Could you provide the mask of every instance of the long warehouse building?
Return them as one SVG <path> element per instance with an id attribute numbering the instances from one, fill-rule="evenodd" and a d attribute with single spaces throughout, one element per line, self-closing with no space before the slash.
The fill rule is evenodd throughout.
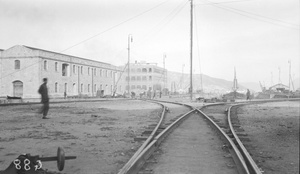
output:
<path id="1" fill-rule="evenodd" d="M 122 69 L 116 66 L 106 63 L 101 62 L 78 57 L 59 53 L 40 49 L 22 45 L 17 45 L 5 50 L 0 50 L 0 97 L 5 97 L 9 96 L 25 98 L 36 98 L 40 97 L 37 91 L 42 82 L 42 78 L 48 78 L 49 95 L 53 98 L 63 97 L 65 92 L 69 96 L 98 96 L 118 94 L 122 94 L 126 91 L 125 86 L 125 75 L 122 76 Z"/>

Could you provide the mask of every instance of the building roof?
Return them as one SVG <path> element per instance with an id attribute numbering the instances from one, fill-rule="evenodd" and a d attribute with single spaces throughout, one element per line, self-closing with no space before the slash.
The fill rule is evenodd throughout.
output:
<path id="1" fill-rule="evenodd" d="M 281 83 L 279 83 L 277 84 L 272 86 L 268 89 L 277 88 L 289 88 L 289 86 L 287 86 Z"/>
<path id="2" fill-rule="evenodd" d="M 92 61 L 108 65 L 112 65 L 111 64 L 99 61 L 89 59 L 75 56 L 64 54 L 56 52 L 45 50 L 39 48 L 29 47 L 31 46 L 21 45 L 23 46 L 30 49 L 34 50 L 43 51 L 45 52 L 57 54 L 65 56 L 71 56 L 77 58 L 86 60 L 91 61 Z"/>

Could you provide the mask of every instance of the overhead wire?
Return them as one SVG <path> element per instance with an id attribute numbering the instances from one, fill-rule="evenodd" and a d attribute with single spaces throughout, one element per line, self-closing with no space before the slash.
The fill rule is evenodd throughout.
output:
<path id="1" fill-rule="evenodd" d="M 156 25 L 150 30 L 151 31 L 147 33 L 141 40 L 146 41 L 148 37 L 155 35 L 161 31 L 167 24 L 173 20 L 175 16 L 177 16 L 180 11 L 185 7 L 188 2 L 189 1 L 183 0 L 180 4 L 173 9 L 169 14 L 157 23 L 157 25 Z M 151 36 L 152 32 L 152 31 L 155 33 L 152 35 Z M 153 31 L 155 30 L 157 30 L 157 31 Z"/>
<path id="2" fill-rule="evenodd" d="M 198 22 L 197 17 L 196 10 L 194 10 L 195 16 L 194 14 L 195 18 L 195 23 L 196 31 L 197 47 L 198 52 L 199 60 L 198 58 L 199 62 L 199 66 L 200 78 L 201 87 L 201 91 L 203 91 L 203 87 L 202 74 L 201 61 L 200 50 L 199 46 L 200 47 L 199 41 L 198 30 Z"/>
<path id="3" fill-rule="evenodd" d="M 112 26 L 107 29 L 92 36 L 79 42 L 78 43 L 71 46 L 61 51 L 62 52 L 66 51 L 70 49 L 87 41 L 94 38 L 107 32 L 117 27 L 134 19 L 138 17 L 143 15 L 144 14 L 157 8 L 162 5 L 168 1 L 169 1 L 171 0 L 167 0 L 151 8 L 136 15 L 125 20 L 124 21 Z"/>
<path id="4" fill-rule="evenodd" d="M 238 14 L 245 17 L 257 20 L 271 24 L 286 28 L 295 30 L 299 30 L 299 25 L 290 23 L 280 20 L 267 17 L 253 13 L 241 10 L 226 6 L 213 3 L 213 2 L 207 0 L 203 0 L 207 2 L 208 2 L 209 5 L 222 9 L 226 11 L 229 11 L 233 13 Z M 291 26 L 286 26 L 289 25 Z"/>
<path id="5" fill-rule="evenodd" d="M 151 31 L 155 28 L 159 26 L 160 28 L 155 32 L 153 33 L 151 38 L 153 39 L 155 37 L 152 37 L 156 35 L 161 31 L 162 31 L 163 28 L 173 20 L 174 20 L 177 15 L 181 12 L 188 3 L 188 1 L 184 0 L 183 3 L 180 4 L 173 10 L 152 29 L 151 29 L 149 33 L 151 33 Z M 146 55 L 141 54 L 133 50 L 131 51 L 133 52 L 137 55 L 143 55 L 141 56 L 146 57 Z M 147 40 L 145 39 L 141 39 L 145 42 Z M 149 35 L 148 33 L 147 35 Z"/>
<path id="6" fill-rule="evenodd" d="M 68 50 L 85 42 L 92 39 L 113 29 L 119 26 L 136 18 L 142 16 L 142 15 L 151 11 L 157 8 L 170 0 L 167 0 L 154 6 L 149 9 L 138 14 L 123 21 L 117 24 L 112 26 L 107 29 L 92 36 L 77 43 L 59 52 L 56 52 L 59 54 Z M 42 58 L 41 60 L 37 62 L 27 66 L 19 70 L 20 71 L 10 73 L 4 76 L 1 76 L 1 80 L 2 79 L 13 74 L 24 70 L 42 62 Z"/>

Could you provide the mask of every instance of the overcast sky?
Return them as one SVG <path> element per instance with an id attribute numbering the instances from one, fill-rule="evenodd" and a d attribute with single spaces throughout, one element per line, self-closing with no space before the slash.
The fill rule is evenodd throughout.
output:
<path id="1" fill-rule="evenodd" d="M 148 62 L 156 63 L 163 68 L 163 55 L 166 53 L 165 66 L 168 70 L 173 71 L 189 73 L 190 69 L 190 0 L 185 0 L 0 0 L 0 49 L 7 49 L 15 45 L 24 45 L 100 61 L 123 66 L 128 61 L 128 35 L 132 35 L 134 41 L 130 43 L 131 53 L 131 62 L 144 60 Z M 221 78 L 227 80 L 233 80 L 234 67 L 236 67 L 238 82 L 264 82 L 266 86 L 277 83 L 279 79 L 279 67 L 280 69 L 280 78 L 283 83 L 288 85 L 289 66 L 288 61 L 292 61 L 292 78 L 299 78 L 300 55 L 299 32 L 299 0 L 194 0 L 193 72 L 199 74 L 201 65 L 201 72 L 212 77 Z"/>

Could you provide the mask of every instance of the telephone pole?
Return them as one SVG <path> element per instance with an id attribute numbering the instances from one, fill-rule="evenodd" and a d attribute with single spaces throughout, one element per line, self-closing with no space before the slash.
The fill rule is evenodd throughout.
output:
<path id="1" fill-rule="evenodd" d="M 189 90 L 190 94 L 190 100 L 194 99 L 193 98 L 193 90 L 192 75 L 192 60 L 193 44 L 193 0 L 190 0 L 191 9 L 190 14 L 191 18 L 190 25 L 191 25 L 190 28 L 190 92 Z"/>

